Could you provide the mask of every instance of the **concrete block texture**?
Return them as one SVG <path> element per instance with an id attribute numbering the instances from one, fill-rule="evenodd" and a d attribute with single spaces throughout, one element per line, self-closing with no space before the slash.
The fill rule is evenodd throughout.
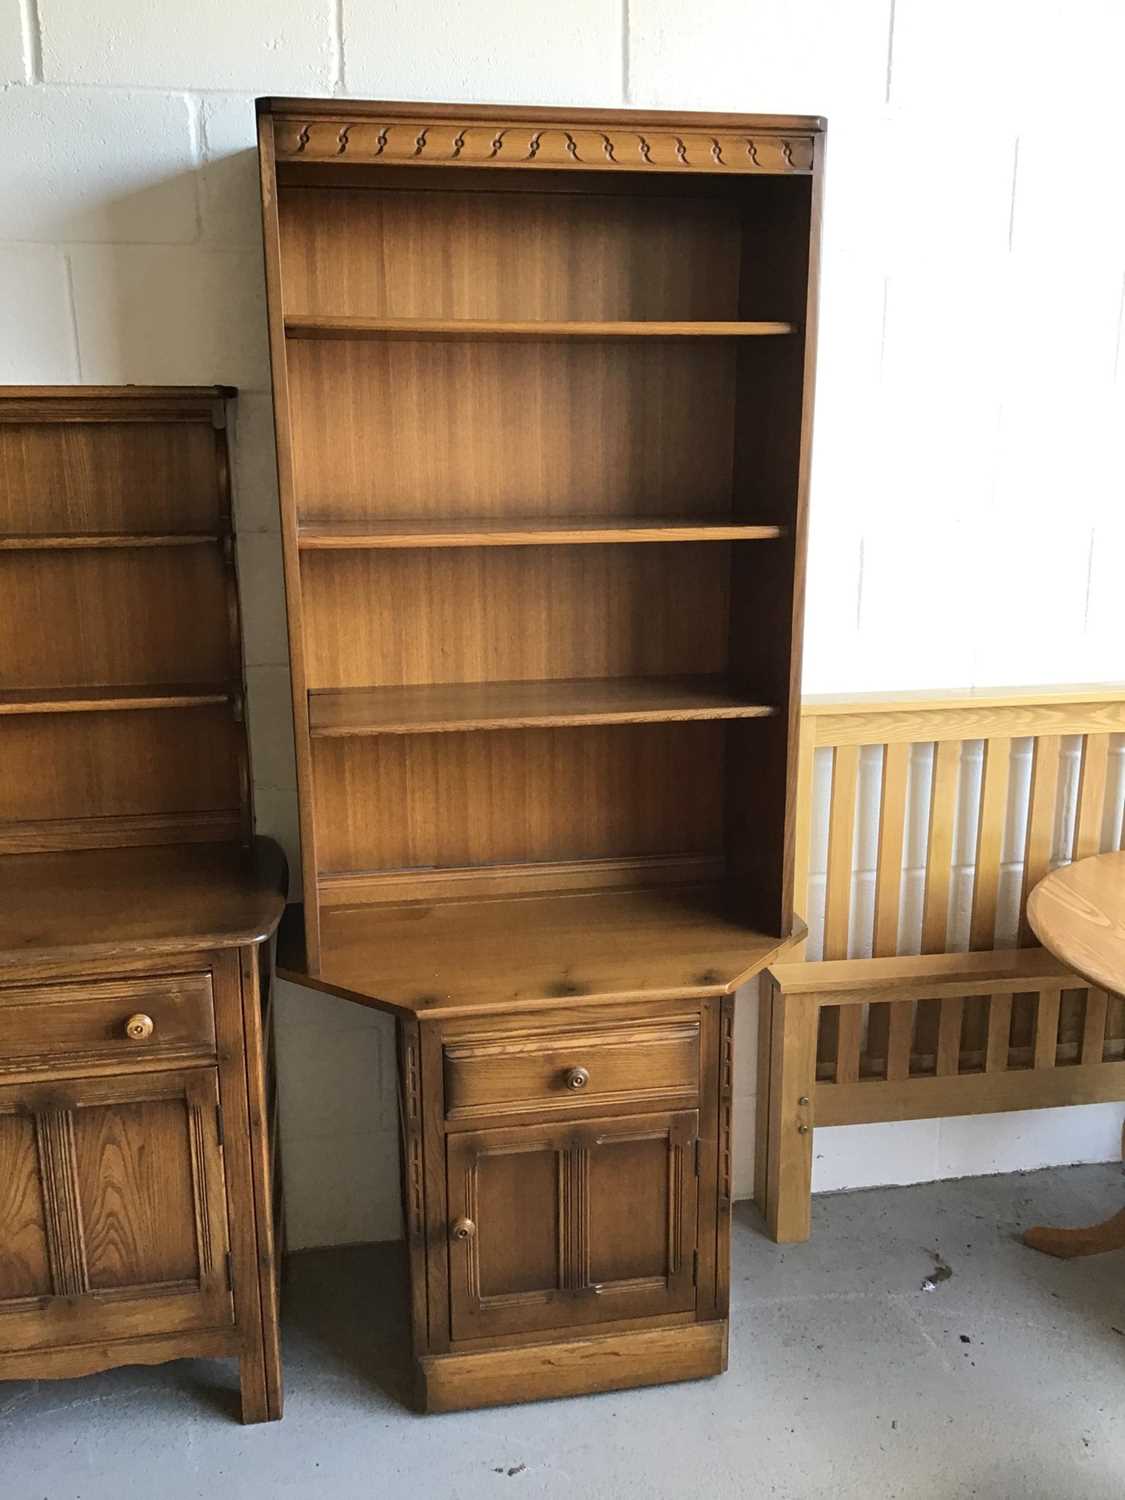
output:
<path id="1" fill-rule="evenodd" d="M 70 383 L 78 378 L 77 347 L 65 256 L 53 246 L 0 245 L 0 304 L 3 308 L 3 336 L 0 340 L 0 381 L 10 383 Z"/>
<path id="2" fill-rule="evenodd" d="M 268 392 L 241 391 L 234 416 L 235 518 L 238 532 L 280 531 L 280 520 L 272 398 Z"/>
<path id="3" fill-rule="evenodd" d="M 556 10 L 523 3 L 484 5 L 455 0 L 420 7 L 409 0 L 385 0 L 379 4 L 343 0 L 343 78 L 347 93 L 375 98 L 620 106 L 624 102 L 622 8 L 618 0 L 576 0 Z"/>
<path id="4" fill-rule="evenodd" d="M 801 6 L 704 0 L 688 6 L 673 0 L 630 0 L 628 11 L 629 101 L 643 107 L 723 109 L 753 112 L 832 114 L 840 110 L 875 109 L 885 101 L 890 0 L 858 0 L 843 6 L 832 0 L 810 0 Z"/>
<path id="5" fill-rule="evenodd" d="M 259 166 L 256 147 L 256 117 L 253 97 L 249 95 L 208 95 L 200 101 L 200 144 L 202 160 L 199 170 L 201 231 L 205 239 L 221 243 L 256 246 L 261 242 L 261 216 L 259 196 Z"/>
<path id="6" fill-rule="evenodd" d="M 890 102 L 949 113 L 953 104 L 960 117 L 977 116 L 984 124 L 1001 116 L 1022 123 L 1038 117 L 1062 121 L 1068 111 L 1079 111 L 1083 129 L 1112 122 L 1120 87 L 1120 60 L 1125 43 L 1125 9 L 1115 0 L 953 0 L 896 0 L 889 91 Z"/>
<path id="7" fill-rule="evenodd" d="M 288 639 L 282 570 L 282 554 L 280 536 L 275 533 L 248 533 L 239 534 L 237 545 L 245 662 L 247 669 L 288 664 Z"/>
<path id="8" fill-rule="evenodd" d="M 305 1023 L 280 1027 L 277 1033 L 278 1064 L 291 1070 L 295 1064 L 301 1068 L 299 1084 L 286 1090 L 280 1106 L 283 1144 L 328 1136 L 373 1134 L 386 1128 L 393 1132 L 397 1123 L 392 1110 L 389 1122 L 381 1093 L 381 1051 L 386 1039 L 380 1029 L 369 1027 L 321 1027 L 317 1025 L 316 997 L 310 997 Z M 390 1030 L 390 1046 L 394 1046 L 394 1032 Z"/>
<path id="9" fill-rule="evenodd" d="M 19 0 L 3 0 L 0 4 L 0 83 L 16 82 L 21 83 L 31 81 L 31 65 L 29 29 L 25 12 Z"/>
<path id="10" fill-rule="evenodd" d="M 246 670 L 248 725 L 252 769 L 255 785 L 282 790 L 296 797 L 296 774 L 293 736 L 285 731 L 291 723 L 291 695 L 288 665 L 250 665 Z"/>
<path id="11" fill-rule="evenodd" d="M 189 6 L 173 7 L 156 0 L 112 0 L 111 4 L 88 4 L 81 0 L 38 0 L 43 74 L 46 83 L 82 83 L 99 85 L 191 88 L 197 90 L 244 90 L 254 93 L 330 93 L 335 78 L 337 50 L 334 0 L 200 0 Z"/>
<path id="12" fill-rule="evenodd" d="M 282 1143 L 282 1165 L 286 1197 L 288 1241 L 291 1250 L 325 1245 L 362 1243 L 398 1239 L 403 1231 L 398 1191 L 399 1152 L 397 1131 L 302 1137 Z"/>
<path id="13" fill-rule="evenodd" d="M 33 241 L 178 242 L 194 240 L 198 233 L 197 192 L 191 106 L 186 96 L 134 90 L 49 89 L 13 87 L 0 91 L 0 137 L 19 146 L 7 154 L 0 180 L 0 234 L 4 239 Z"/>
<path id="14" fill-rule="evenodd" d="M 260 250 L 222 251 L 193 246 L 75 246 L 71 258 L 83 379 L 96 383 L 225 383 L 262 390 L 268 389 L 268 353 Z"/>

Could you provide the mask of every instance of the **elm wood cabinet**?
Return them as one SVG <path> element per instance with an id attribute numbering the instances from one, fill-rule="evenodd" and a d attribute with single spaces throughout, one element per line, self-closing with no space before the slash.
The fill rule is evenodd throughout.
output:
<path id="1" fill-rule="evenodd" d="M 276 845 L 251 838 L 237 592 L 231 553 L 225 389 L 69 388 L 0 389 L 0 760 L 6 768 L 0 806 L 0 1379 L 66 1377 L 124 1364 L 220 1354 L 239 1359 L 244 1421 L 266 1420 L 281 1414 L 271 1123 L 270 939 L 283 907 L 286 870 Z"/>
<path id="2" fill-rule="evenodd" d="M 70 1377 L 119 1365 L 215 1354 L 239 1358 L 244 1421 L 266 1420 L 282 1413 L 276 1275 L 279 1249 L 271 1208 L 269 940 L 284 903 L 285 864 L 275 845 L 260 839 L 248 848 L 224 843 L 74 851 L 0 857 L 0 1379 Z"/>
<path id="3" fill-rule="evenodd" d="M 422 1405 L 442 1409 L 715 1373 L 725 1364 L 732 992 L 793 940 L 794 780 L 823 133 L 820 119 L 291 100 L 259 101 L 259 142 L 302 837 L 304 910 L 286 922 L 280 962 L 288 976 L 397 1015 L 415 1348 Z"/>

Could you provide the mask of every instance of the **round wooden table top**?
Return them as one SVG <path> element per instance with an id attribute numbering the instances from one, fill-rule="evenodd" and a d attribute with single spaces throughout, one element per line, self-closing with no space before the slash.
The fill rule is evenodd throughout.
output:
<path id="1" fill-rule="evenodd" d="M 1039 882 L 1029 898 L 1027 911 L 1029 923 L 1045 948 L 1094 986 L 1118 993 L 1125 992 L 1125 852 L 1101 854 L 1058 869 Z"/>

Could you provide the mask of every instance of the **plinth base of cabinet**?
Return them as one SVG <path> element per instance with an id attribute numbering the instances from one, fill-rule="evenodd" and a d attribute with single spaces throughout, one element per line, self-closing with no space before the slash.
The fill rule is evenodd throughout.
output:
<path id="1" fill-rule="evenodd" d="M 281 1419 L 283 1399 L 280 1365 L 267 1359 L 259 1349 L 244 1350 L 244 1339 L 237 1329 L 231 1329 L 143 1336 L 48 1348 L 0 1351 L 0 1381 L 73 1379 L 128 1365 L 158 1365 L 172 1360 L 234 1357 L 238 1359 L 242 1423 L 249 1425 Z"/>
<path id="2" fill-rule="evenodd" d="M 727 1364 L 727 1321 L 718 1321 L 466 1353 L 425 1356 L 418 1360 L 418 1402 L 422 1411 L 434 1413 L 603 1392 L 710 1377 L 724 1372 Z"/>

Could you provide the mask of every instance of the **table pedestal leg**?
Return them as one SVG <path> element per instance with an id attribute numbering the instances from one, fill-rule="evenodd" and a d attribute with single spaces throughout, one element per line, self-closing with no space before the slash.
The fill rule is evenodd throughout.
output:
<path id="1" fill-rule="evenodd" d="M 1061 1258 L 1072 1258 L 1091 1255 L 1113 1250 L 1125 1249 L 1125 1208 L 1101 1224 L 1079 1228 L 1058 1228 L 1040 1226 L 1029 1229 L 1023 1236 L 1024 1243 L 1033 1249 Z"/>
<path id="2" fill-rule="evenodd" d="M 1029 1229 L 1023 1236 L 1023 1242 L 1031 1248 L 1061 1258 L 1075 1258 L 1125 1248 L 1125 1209 L 1103 1222 L 1090 1226 L 1070 1229 L 1040 1226 Z M 1122 1133 L 1122 1155 L 1125 1160 L 1125 1124 Z"/>

